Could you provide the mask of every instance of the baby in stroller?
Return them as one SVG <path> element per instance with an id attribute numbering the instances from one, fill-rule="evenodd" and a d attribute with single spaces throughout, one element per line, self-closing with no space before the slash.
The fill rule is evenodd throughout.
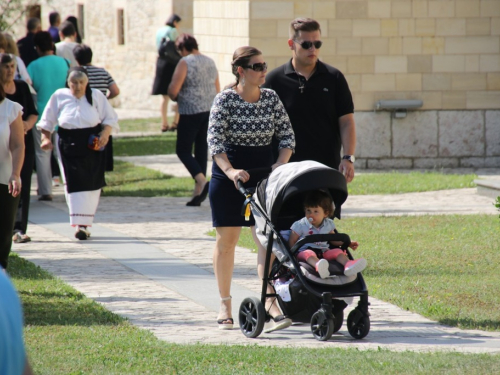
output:
<path id="1" fill-rule="evenodd" d="M 293 223 L 291 230 L 289 241 L 290 247 L 293 247 L 298 240 L 308 235 L 319 234 L 330 234 L 337 233 L 334 222 L 330 217 L 333 215 L 334 209 L 333 202 L 329 194 L 321 190 L 315 190 L 307 193 L 304 202 L 305 217 Z M 330 241 L 330 243 L 324 242 L 307 243 L 300 248 L 296 257 L 299 262 L 303 262 L 315 267 L 316 271 L 322 279 L 330 277 L 330 262 L 336 261 L 344 266 L 344 275 L 351 276 L 356 274 L 364 270 L 367 264 L 366 260 L 363 257 L 355 260 L 350 260 L 342 249 L 338 248 L 344 243 L 341 241 Z M 357 241 L 351 241 L 348 247 L 355 251 L 359 245 Z"/>

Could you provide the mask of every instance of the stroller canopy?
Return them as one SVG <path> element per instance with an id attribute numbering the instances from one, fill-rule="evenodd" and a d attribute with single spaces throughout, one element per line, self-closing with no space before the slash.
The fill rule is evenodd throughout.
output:
<path id="1" fill-rule="evenodd" d="M 314 161 L 291 162 L 281 166 L 271 173 L 268 178 L 259 182 L 256 193 L 258 202 L 268 215 L 272 223 L 276 225 L 280 220 L 283 221 L 278 227 L 288 226 L 287 228 L 278 228 L 287 230 L 293 221 L 297 220 L 304 215 L 303 201 L 305 193 L 309 191 L 322 189 L 329 192 L 335 205 L 335 209 L 334 216 L 340 219 L 340 210 L 348 195 L 347 188 L 347 184 L 344 175 L 336 170 Z"/>

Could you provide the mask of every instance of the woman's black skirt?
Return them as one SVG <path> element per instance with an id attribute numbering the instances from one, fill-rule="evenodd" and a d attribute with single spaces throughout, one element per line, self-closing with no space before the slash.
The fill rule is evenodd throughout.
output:
<path id="1" fill-rule="evenodd" d="M 252 215 L 247 222 L 241 212 L 245 198 L 236 188 L 233 181 L 228 179 L 224 172 L 223 172 L 214 161 L 212 168 L 212 175 L 209 187 L 209 196 L 212 212 L 212 221 L 214 227 L 247 227 L 255 225 L 255 221 Z M 227 156 L 234 169 L 243 169 L 245 170 L 270 167 L 273 163 L 273 156 L 271 145 L 254 147 L 250 146 L 226 146 Z M 251 174 L 250 179 L 245 185 L 245 187 L 255 187 L 259 181 L 268 175 L 259 174 Z"/>
<path id="2" fill-rule="evenodd" d="M 62 162 L 66 184 L 67 192 L 72 193 L 84 191 L 91 191 L 100 189 L 106 185 L 105 180 L 105 172 L 106 160 L 104 151 L 95 151 L 88 148 L 89 139 L 91 135 L 98 135 L 102 128 L 100 124 L 92 128 L 76 129 L 66 129 L 59 127 L 58 130 L 59 140 L 58 144 L 60 157 Z"/>
<path id="3" fill-rule="evenodd" d="M 176 67 L 176 65 L 171 64 L 167 63 L 166 59 L 158 57 L 156 65 L 156 72 L 152 91 L 152 95 L 167 95 L 168 87 L 172 79 L 172 77 Z"/>

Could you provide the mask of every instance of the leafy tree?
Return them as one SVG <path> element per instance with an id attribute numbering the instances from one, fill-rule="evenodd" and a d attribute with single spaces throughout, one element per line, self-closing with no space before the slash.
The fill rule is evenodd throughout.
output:
<path id="1" fill-rule="evenodd" d="M 20 20 L 23 18 L 32 6 L 36 5 L 40 2 L 36 0 L 0 0 L 0 31 L 7 31 Z M 50 0 L 49 0 L 45 3 L 50 3 Z"/>

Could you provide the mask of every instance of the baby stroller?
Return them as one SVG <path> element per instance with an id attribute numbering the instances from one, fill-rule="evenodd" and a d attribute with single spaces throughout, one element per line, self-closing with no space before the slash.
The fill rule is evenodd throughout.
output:
<path id="1" fill-rule="evenodd" d="M 305 263 L 299 263 L 293 254 L 304 244 L 321 241 L 343 241 L 342 248 L 350 259 L 354 259 L 347 248 L 350 243 L 349 237 L 345 234 L 319 234 L 306 236 L 290 248 L 287 241 L 286 234 L 292 223 L 304 216 L 303 202 L 305 194 L 311 190 L 323 189 L 329 192 L 335 205 L 334 216 L 340 219 L 341 206 L 348 197 L 345 177 L 338 171 L 314 161 L 304 161 L 282 165 L 266 178 L 258 183 L 254 193 L 248 190 L 239 182 L 239 191 L 247 197 L 242 209 L 248 216 L 250 206 L 256 222 L 256 233 L 261 243 L 267 250 L 261 298 L 249 297 L 242 301 L 239 311 L 239 323 L 241 331 L 246 337 L 255 338 L 260 335 L 268 317 L 265 308 L 266 297 L 275 297 L 284 313 L 295 322 L 310 323 L 312 334 L 317 340 L 326 341 L 342 327 L 345 309 L 348 304 L 343 300 L 360 297 L 357 307 L 350 312 L 347 319 L 347 328 L 351 336 L 356 339 L 362 339 L 369 333 L 370 327 L 368 293 L 362 274 L 343 276 L 343 265 L 330 264 L 330 274 L 336 274 L 333 278 L 321 279 L 313 267 Z M 279 285 L 284 292 L 271 294 L 267 292 L 268 282 L 276 289 Z M 277 255 L 274 263 L 270 266 L 271 253 Z"/>

